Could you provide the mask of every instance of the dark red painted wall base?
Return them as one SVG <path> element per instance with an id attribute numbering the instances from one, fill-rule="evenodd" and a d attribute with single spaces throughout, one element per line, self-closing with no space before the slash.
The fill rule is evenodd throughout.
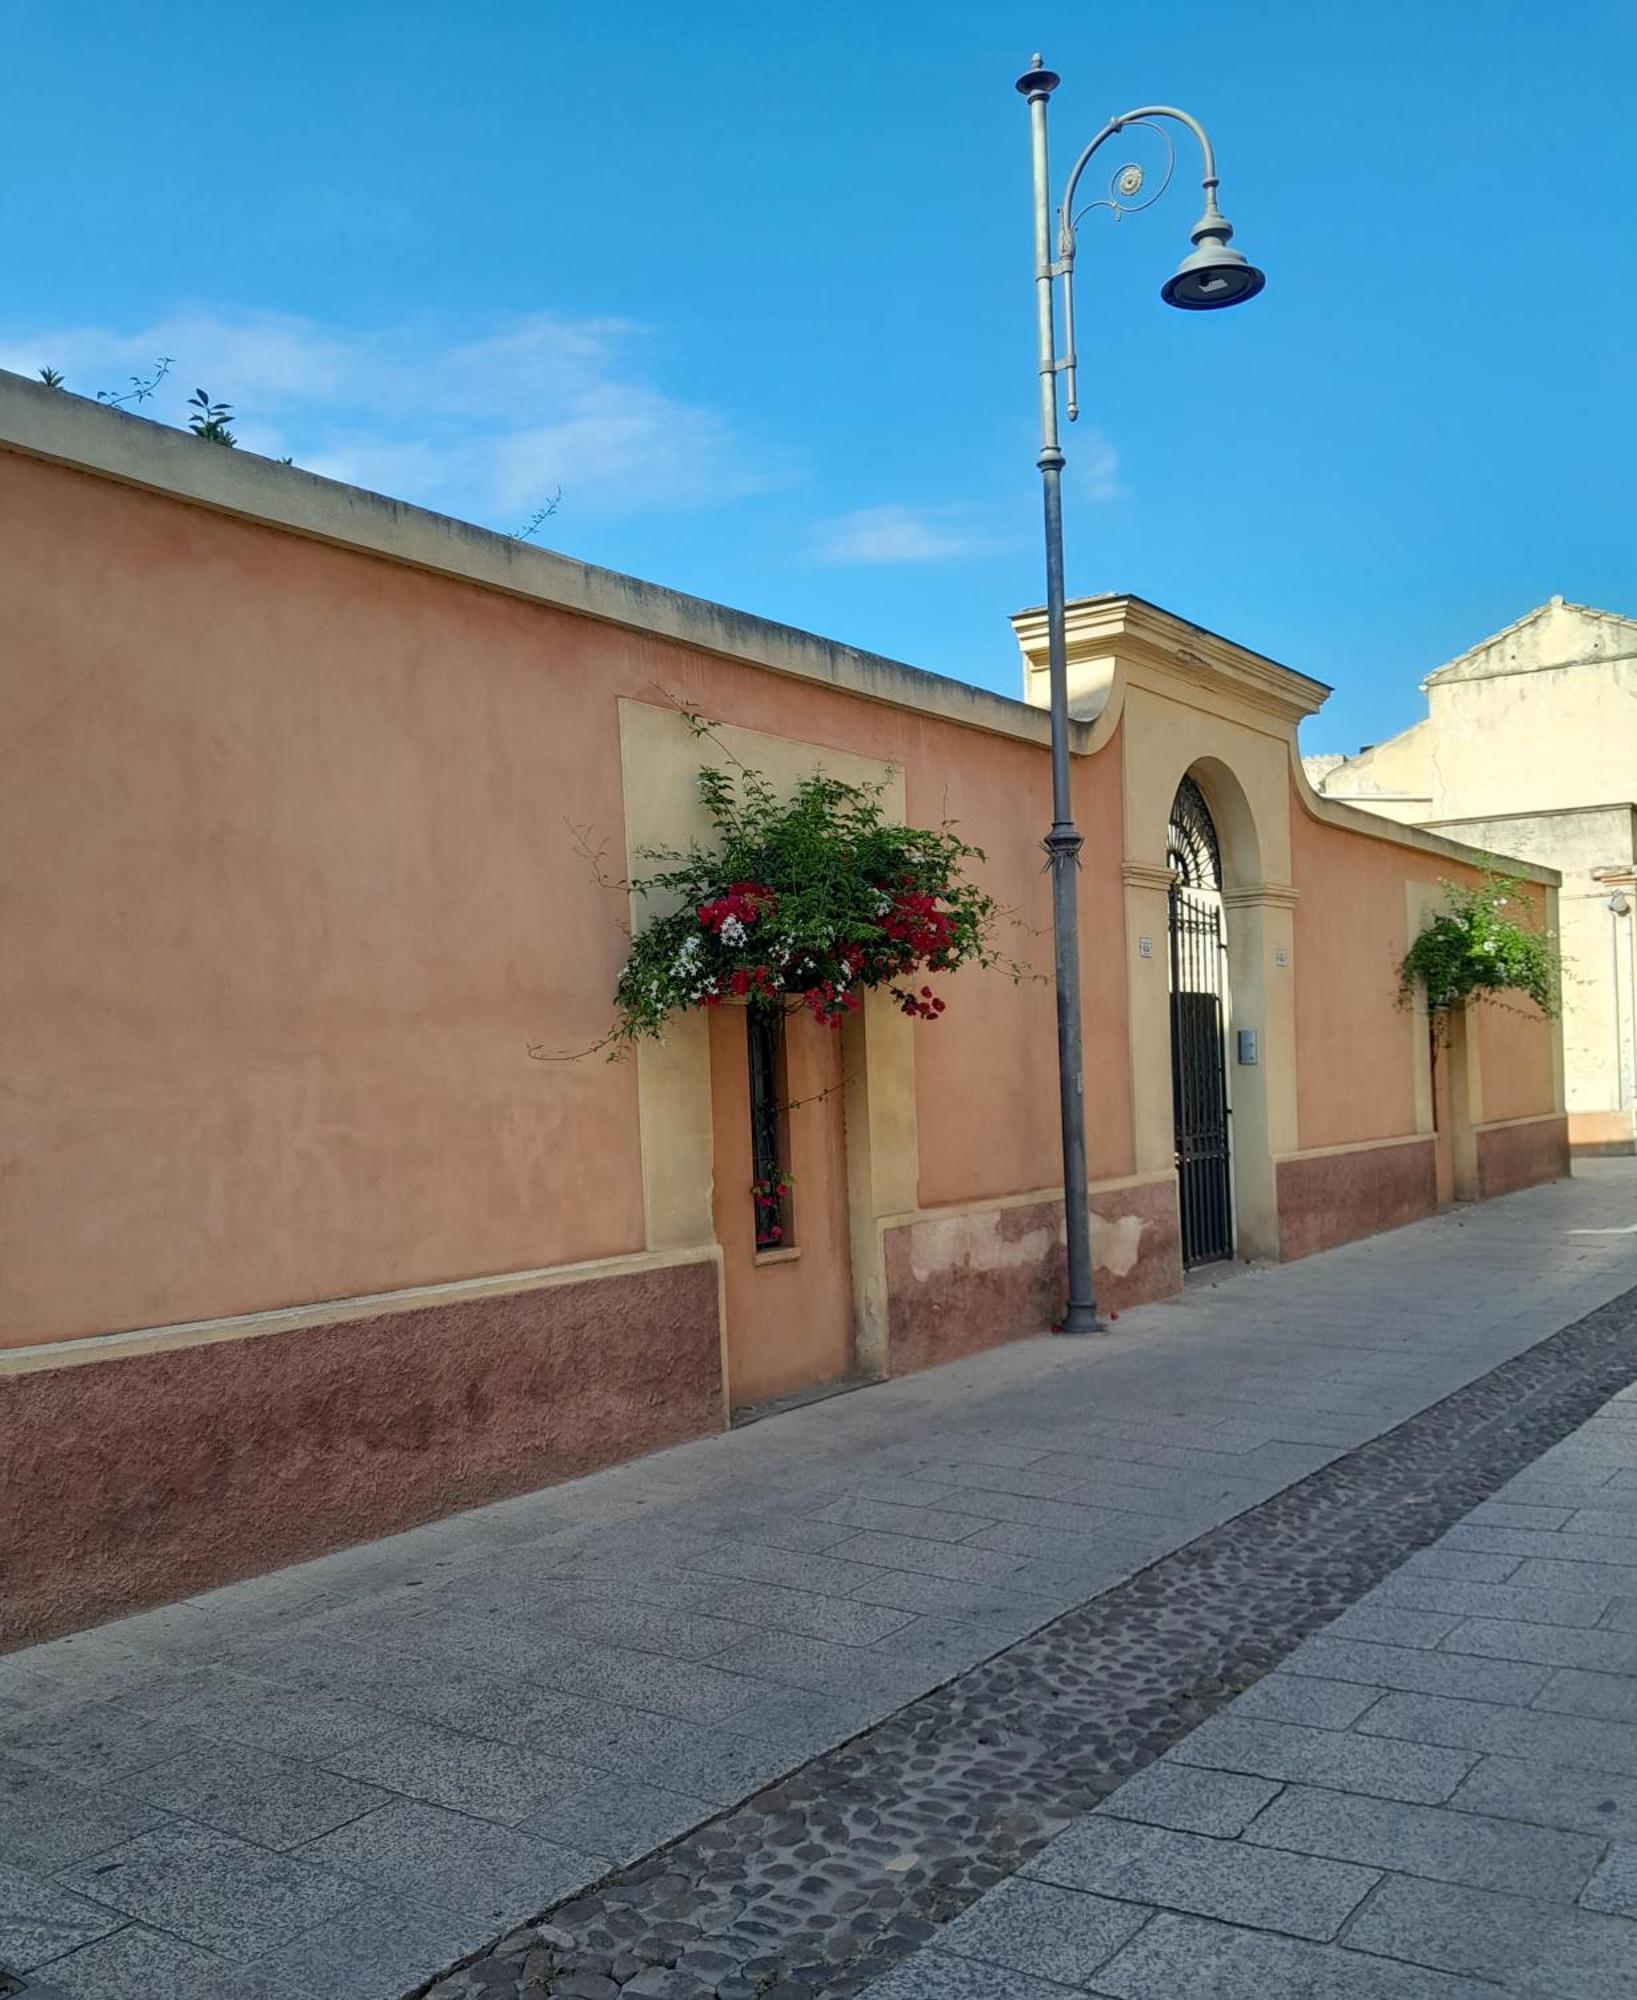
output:
<path id="1" fill-rule="evenodd" d="M 1480 1130 L 1476 1135 L 1480 1196 L 1486 1198 L 1569 1175 L 1571 1155 L 1566 1118 L 1554 1118 L 1535 1122 Z"/>
<path id="2" fill-rule="evenodd" d="M 1276 1170 L 1281 1259 L 1287 1261 L 1428 1216 L 1436 1210 L 1435 1142 L 1430 1135 L 1401 1144 L 1278 1162 Z"/>
<path id="3" fill-rule="evenodd" d="M 716 1267 L 704 1262 L 653 1270 L 0 1379 L 0 1645 L 39 1639 L 582 1473 L 719 1427 L 721 1388 Z"/>
<path id="4" fill-rule="evenodd" d="M 943 1363 L 993 1346 L 1045 1332 L 1062 1311 L 1067 1292 L 1062 1205 L 1048 1202 L 942 1219 L 933 1217 L 885 1233 L 891 1373 L 898 1375 Z M 1094 1274 L 1098 1306 L 1106 1312 L 1176 1294 L 1183 1278 L 1174 1181 L 1093 1195 L 1092 1211 L 1109 1229 L 1099 1249 L 1129 1267 L 1118 1271 L 1099 1263 Z"/>

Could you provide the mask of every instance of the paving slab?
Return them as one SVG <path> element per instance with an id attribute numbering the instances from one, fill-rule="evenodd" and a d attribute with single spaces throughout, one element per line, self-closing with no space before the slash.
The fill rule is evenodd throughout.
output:
<path id="1" fill-rule="evenodd" d="M 1149 1905 L 1242 1922 L 1250 1926 L 1318 1940 L 1331 1939 L 1381 1878 L 1379 1870 L 1315 1857 L 1311 1850 L 1260 1849 L 1245 1843 L 1095 1816 L 1064 1834 L 1029 1865 L 1028 1878 Z"/>
<path id="2" fill-rule="evenodd" d="M 1627 2000 L 1637 1993 L 1637 1922 L 1588 1910 L 1567 1909 L 1521 1896 L 1505 1895 L 1395 1875 L 1389 1878 L 1349 1934 L 1349 1946 L 1426 1967 L 1502 1983 L 1503 1991 L 1531 1995 L 1533 2000 Z"/>
<path id="3" fill-rule="evenodd" d="M 100 1856 L 61 1871 L 60 1882 L 87 1899 L 231 1960 L 255 1958 L 363 1898 L 359 1883 L 309 1860 L 272 1852 L 211 1829 L 178 1822 L 138 1836 Z"/>
<path id="4" fill-rule="evenodd" d="M 1245 1842 L 1305 1854 L 1318 1855 L 1432 1879 L 1524 1894 L 1548 1901 L 1574 1902 L 1587 1886 L 1600 1862 L 1604 1844 L 1596 1839 L 1462 1810 L 1414 1805 L 1290 1785 L 1244 1831 Z"/>
<path id="5" fill-rule="evenodd" d="M 1022 1877 L 1001 1884 L 938 1935 L 937 1950 L 1079 1988 L 1091 1983 L 1095 1972 L 1141 1929 L 1151 1913 L 1145 1908 Z"/>
<path id="6" fill-rule="evenodd" d="M 1184 2000 L 1184 1996 L 1210 1996 L 1210 2000 L 1494 2000 L 1495 1987 L 1333 1946 L 1318 1945 L 1222 1923 L 1166 1913 L 1157 1916 L 1133 1943 L 1097 1973 L 1093 1991 L 1112 2000 Z M 869 2000 L 880 2000 L 881 1988 L 871 1988 Z"/>
<path id="7" fill-rule="evenodd" d="M 1637 1779 L 1563 1766 L 1495 1756 L 1481 1757 L 1450 1800 L 1452 1808 L 1524 1822 L 1578 1831 L 1604 1838 L 1614 1836 L 1637 1841 Z"/>
<path id="8" fill-rule="evenodd" d="M 71 1892 L 57 1882 L 8 1868 L 0 1868 L 0 1965 L 27 1971 L 120 1928 L 122 1917 L 104 1904 Z"/>

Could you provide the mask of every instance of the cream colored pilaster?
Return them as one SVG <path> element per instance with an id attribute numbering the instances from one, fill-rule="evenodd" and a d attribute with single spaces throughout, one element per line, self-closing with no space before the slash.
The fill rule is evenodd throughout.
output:
<path id="1" fill-rule="evenodd" d="M 1295 1016 L 1293 966 L 1293 908 L 1297 891 L 1285 885 L 1263 883 L 1226 892 L 1223 896 L 1232 1016 L 1226 1056 L 1231 1076 L 1234 1188 L 1238 1254 L 1242 1257 L 1278 1257 L 1279 1227 L 1275 1161 L 1297 1148 Z M 1238 1062 L 1237 1031 L 1252 1028 L 1258 1038 L 1256 1064 Z"/>
<path id="2" fill-rule="evenodd" d="M 708 1016 L 699 1011 L 672 1016 L 661 1042 L 641 1042 L 636 1055 L 646 1246 L 651 1252 L 714 1242 L 712 1106 Z"/>
<path id="3" fill-rule="evenodd" d="M 1558 997 L 1558 1010 L 1549 1023 L 1553 1080 L 1553 1108 L 1561 1114 L 1566 1111 L 1566 1081 L 1562 990 L 1560 978 Z M 1545 886 L 1543 892 L 1543 913 L 1546 930 L 1561 941 L 1560 907 L 1560 892 L 1555 886 Z M 1617 1063 L 1614 1084 L 1614 1096 L 1617 1106 L 1620 1101 L 1623 1085 L 1621 1065 Z M 1614 985 L 1617 1006 L 1619 987 L 1619 970 L 1617 966 Z M 1632 1004 L 1637 1004 L 1637 992 L 1632 997 Z"/>
<path id="4" fill-rule="evenodd" d="M 1122 866 L 1124 884 L 1133 1147 L 1132 1171 L 1140 1177 L 1175 1171 L 1175 1137 L 1172 1107 L 1168 951 L 1170 871 L 1164 867 L 1129 860 Z"/>
<path id="5" fill-rule="evenodd" d="M 1417 980 L 1411 1006 L 1406 1011 L 1409 1038 L 1407 1052 L 1411 1068 L 1416 1134 L 1433 1134 L 1436 1128 L 1431 1030 L 1424 985 Z M 1404 885 L 1406 916 L 1406 949 L 1426 926 L 1427 920 L 1447 905 L 1447 890 L 1439 884 L 1411 880 Z"/>
<path id="6" fill-rule="evenodd" d="M 915 1098 L 914 1025 L 885 991 L 867 992 L 862 1012 L 847 1021 L 843 1029 L 848 1217 L 853 1279 L 855 1350 L 859 1372 L 878 1379 L 891 1372 L 883 1218 L 913 1212 L 918 1206 L 918 1141 Z"/>
<path id="7" fill-rule="evenodd" d="M 1476 1024 L 1466 1006 L 1453 1009 L 1449 1017 L 1449 1050 L 1451 1075 L 1453 1192 L 1455 1200 L 1478 1200 L 1481 1193 L 1477 1154 L 1477 1133 L 1482 1121 L 1482 1079 Z"/>

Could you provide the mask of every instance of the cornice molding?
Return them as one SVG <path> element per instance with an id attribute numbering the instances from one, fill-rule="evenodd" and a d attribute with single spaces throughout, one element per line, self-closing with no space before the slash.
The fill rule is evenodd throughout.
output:
<path id="1" fill-rule="evenodd" d="M 1124 861 L 1121 868 L 1122 879 L 1127 886 L 1168 892 L 1174 879 L 1170 868 L 1136 861 Z"/>
<path id="2" fill-rule="evenodd" d="M 1294 908 L 1301 893 L 1292 885 L 1276 883 L 1262 883 L 1223 891 L 1223 904 L 1229 909 L 1259 906 L 1273 908 Z"/>
<path id="3" fill-rule="evenodd" d="M 1317 711 L 1331 691 L 1329 686 L 1189 622 L 1141 598 L 1124 593 L 1075 600 L 1067 606 L 1066 631 L 1070 667 L 1083 660 L 1117 657 L 1121 665 L 1173 674 L 1190 687 L 1271 713 L 1289 725 Z M 1038 608 L 1014 616 L 1013 625 L 1027 665 L 1038 671 L 1046 653 L 1046 613 Z"/>

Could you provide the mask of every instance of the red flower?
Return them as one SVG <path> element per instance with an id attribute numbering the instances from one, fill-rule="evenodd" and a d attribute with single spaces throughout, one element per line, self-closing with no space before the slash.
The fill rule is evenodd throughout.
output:
<path id="1" fill-rule="evenodd" d="M 719 936 L 726 921 L 731 918 L 748 928 L 773 909 L 776 900 L 771 890 L 764 885 L 746 882 L 732 885 L 725 894 L 696 907 L 696 916 L 702 926 Z"/>

